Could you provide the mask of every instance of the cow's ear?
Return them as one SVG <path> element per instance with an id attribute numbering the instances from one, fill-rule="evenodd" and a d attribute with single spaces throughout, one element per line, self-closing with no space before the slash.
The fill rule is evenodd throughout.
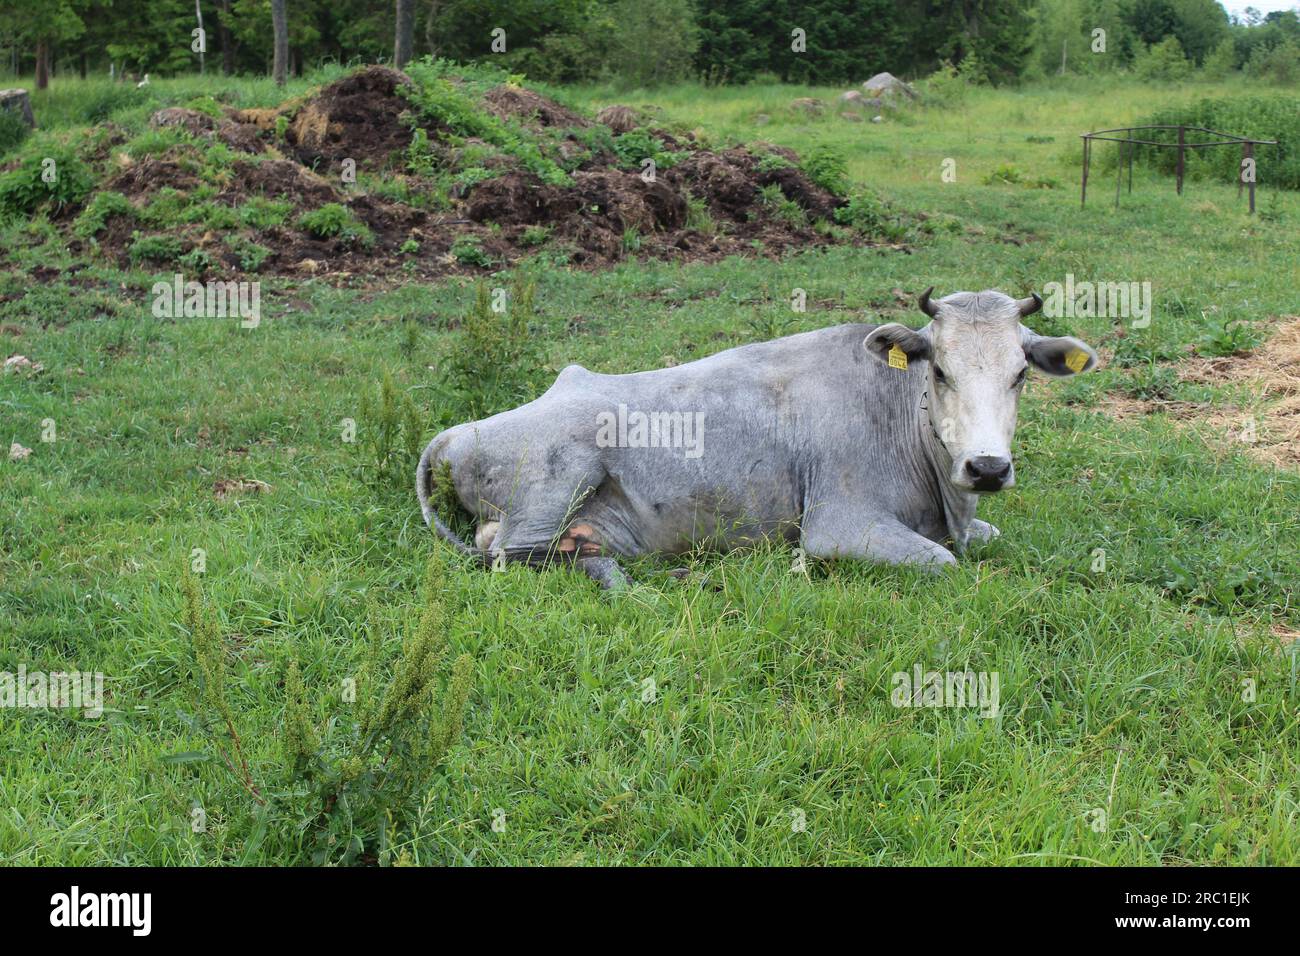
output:
<path id="1" fill-rule="evenodd" d="M 864 347 L 869 354 L 883 362 L 890 362 L 890 352 L 896 347 L 906 356 L 907 361 L 929 360 L 931 353 L 931 341 L 927 329 L 915 330 L 898 323 L 891 323 L 874 328 L 864 340 Z"/>
<path id="2" fill-rule="evenodd" d="M 1098 356 L 1090 346 L 1078 339 L 1070 336 L 1050 337 L 1029 332 L 1021 337 L 1026 357 L 1037 369 L 1051 376 L 1066 377 L 1093 369 L 1098 364 Z"/>

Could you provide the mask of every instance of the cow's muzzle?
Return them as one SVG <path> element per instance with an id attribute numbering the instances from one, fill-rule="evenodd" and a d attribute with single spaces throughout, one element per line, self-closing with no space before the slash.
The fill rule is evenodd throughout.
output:
<path id="1" fill-rule="evenodd" d="M 995 456 L 977 456 L 967 460 L 964 466 L 964 476 L 968 479 L 973 490 L 983 492 L 993 492 L 998 491 L 1009 485 L 1011 480 L 1012 464 L 1009 459 Z"/>

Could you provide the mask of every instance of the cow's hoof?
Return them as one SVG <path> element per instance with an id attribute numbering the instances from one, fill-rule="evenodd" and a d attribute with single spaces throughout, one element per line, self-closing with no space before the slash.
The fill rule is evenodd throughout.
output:
<path id="1" fill-rule="evenodd" d="M 500 522 L 493 520 L 481 523 L 476 530 L 475 539 L 476 545 L 481 552 L 486 553 L 490 550 L 500 528 Z"/>
<path id="2" fill-rule="evenodd" d="M 995 526 L 987 522 L 977 519 L 972 521 L 969 531 L 970 540 L 987 541 L 1000 535 L 999 529 Z"/>
<path id="3" fill-rule="evenodd" d="M 605 591 L 622 591 L 630 587 L 630 582 L 614 558 L 606 556 L 580 557 L 577 563 L 585 573 Z"/>

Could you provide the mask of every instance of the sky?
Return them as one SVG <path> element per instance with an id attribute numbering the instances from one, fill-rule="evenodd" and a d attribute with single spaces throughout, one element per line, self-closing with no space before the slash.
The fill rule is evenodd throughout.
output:
<path id="1" fill-rule="evenodd" d="M 1297 0 L 1220 0 L 1221 4 L 1229 13 L 1241 14 L 1248 7 L 1253 7 L 1264 14 L 1274 11 L 1280 11 L 1293 9 L 1297 8 Z"/>

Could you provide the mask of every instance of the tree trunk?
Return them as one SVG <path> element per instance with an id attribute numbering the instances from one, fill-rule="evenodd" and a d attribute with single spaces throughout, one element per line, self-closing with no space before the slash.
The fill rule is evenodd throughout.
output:
<path id="1" fill-rule="evenodd" d="M 394 51 L 394 67 L 400 70 L 408 63 L 412 56 L 413 38 L 415 14 L 415 0 L 396 0 L 396 29 Z"/>
<path id="2" fill-rule="evenodd" d="M 199 53 L 200 65 L 200 75 L 205 74 L 206 40 L 206 32 L 203 27 L 203 21 L 200 3 L 200 0 L 195 0 L 195 9 L 198 28 L 203 39 L 202 47 Z"/>
<path id="3" fill-rule="evenodd" d="M 222 0 L 218 25 L 219 39 L 222 51 L 222 65 L 223 73 L 228 76 L 232 75 L 234 71 L 234 47 L 229 25 L 231 15 L 230 8 L 230 0 Z"/>
<path id="4" fill-rule="evenodd" d="M 86 79 L 88 74 L 88 58 L 85 52 L 81 52 L 79 60 L 79 71 L 81 79 Z"/>
<path id="5" fill-rule="evenodd" d="M 36 56 L 36 86 L 38 90 L 48 89 L 49 84 L 49 64 L 50 54 L 48 41 L 41 39 L 37 41 Z"/>
<path id="6" fill-rule="evenodd" d="M 428 54 L 435 57 L 439 54 L 435 34 L 435 27 L 439 9 L 439 0 L 431 0 L 425 23 L 425 40 Z"/>
<path id="7" fill-rule="evenodd" d="M 271 0 L 272 20 L 274 39 L 273 77 L 277 85 L 285 85 L 288 66 L 288 36 L 286 6 L 286 0 Z"/>

